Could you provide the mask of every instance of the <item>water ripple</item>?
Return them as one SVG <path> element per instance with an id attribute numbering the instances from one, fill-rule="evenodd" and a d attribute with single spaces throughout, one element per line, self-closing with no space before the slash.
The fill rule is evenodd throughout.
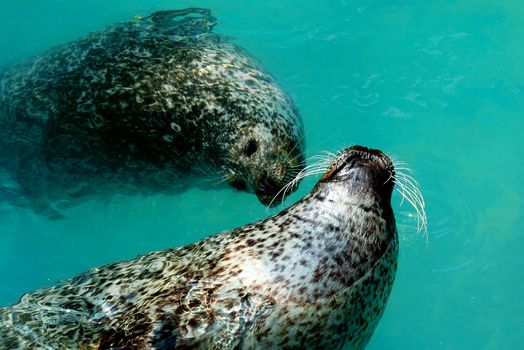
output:
<path id="1" fill-rule="evenodd" d="M 447 251 L 446 259 L 439 261 L 435 259 L 432 263 L 432 270 L 444 272 L 464 268 L 474 263 L 473 252 L 482 241 L 479 237 L 473 235 L 478 214 L 473 210 L 472 203 L 467 200 L 449 185 L 448 187 L 439 191 L 433 190 L 423 191 L 425 197 L 428 222 L 428 233 L 427 248 L 434 254 L 442 254 L 443 249 Z M 395 193 L 393 201 L 400 241 L 404 249 L 419 249 L 420 242 L 424 239 L 423 235 L 417 234 L 417 216 L 415 210 L 405 202 L 401 205 L 401 198 Z"/>
<path id="2" fill-rule="evenodd" d="M 448 236 L 455 236 L 454 238 L 460 239 L 462 247 L 471 244 L 471 232 L 473 232 L 477 215 L 474 211 L 470 202 L 465 199 L 461 194 L 448 188 L 443 193 L 447 194 L 443 196 L 436 192 L 430 192 L 426 194 L 431 200 L 432 209 L 428 214 L 428 219 L 431 223 L 431 239 L 436 240 L 441 240 L 449 238 Z"/>

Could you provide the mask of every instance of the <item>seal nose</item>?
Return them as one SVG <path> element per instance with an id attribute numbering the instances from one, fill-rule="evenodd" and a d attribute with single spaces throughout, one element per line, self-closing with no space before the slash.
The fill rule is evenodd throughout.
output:
<path id="1" fill-rule="evenodd" d="M 238 179 L 236 179 L 232 181 L 231 180 L 230 185 L 235 189 L 241 191 L 248 191 L 248 187 L 246 182 L 242 180 Z"/>
<path id="2" fill-rule="evenodd" d="M 278 203 L 279 196 L 281 200 L 283 196 L 280 196 L 284 193 L 279 193 L 283 186 L 283 185 L 278 182 L 274 179 L 267 176 L 265 176 L 259 181 L 258 187 L 255 191 L 255 193 L 262 204 L 269 206 L 274 206 Z"/>
<path id="3" fill-rule="evenodd" d="M 378 167 L 387 170 L 393 170 L 393 165 L 389 157 L 379 150 L 356 145 L 348 149 L 347 162 L 352 161 L 357 161 L 359 160 L 373 164 Z"/>
<path id="4" fill-rule="evenodd" d="M 345 181 L 353 185 L 358 183 L 382 187 L 387 183 L 391 183 L 395 173 L 393 165 L 389 157 L 379 150 L 368 148 L 359 145 L 347 148 L 339 154 L 322 177 L 319 182 L 326 182 Z"/>

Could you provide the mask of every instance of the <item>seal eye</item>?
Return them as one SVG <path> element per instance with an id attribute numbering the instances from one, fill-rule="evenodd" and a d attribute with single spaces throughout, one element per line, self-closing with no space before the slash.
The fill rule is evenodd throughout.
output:
<path id="1" fill-rule="evenodd" d="M 258 149 L 258 145 L 256 141 L 252 139 L 253 140 L 249 140 L 246 146 L 245 151 L 245 155 L 249 157 L 251 157 Z"/>

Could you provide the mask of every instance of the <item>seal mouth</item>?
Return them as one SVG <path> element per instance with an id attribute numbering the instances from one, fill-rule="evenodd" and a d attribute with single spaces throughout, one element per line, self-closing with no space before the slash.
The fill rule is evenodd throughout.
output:
<path id="1" fill-rule="evenodd" d="M 294 181 L 302 169 L 302 167 L 290 167 L 292 168 L 282 171 L 276 178 L 265 173 L 261 176 L 257 182 L 255 193 L 260 202 L 269 207 L 274 207 L 281 203 L 284 199 L 287 196 L 294 192 L 298 187 L 298 181 Z"/>
<path id="2" fill-rule="evenodd" d="M 235 179 L 229 182 L 230 186 L 239 191 L 249 192 L 247 183 L 243 180 L 237 179 Z"/>
<path id="3" fill-rule="evenodd" d="M 289 183 L 284 184 L 284 185 L 277 187 L 273 191 L 269 192 L 257 191 L 255 193 L 257 197 L 262 204 L 271 208 L 275 207 L 282 203 L 285 197 L 289 195 L 295 191 L 298 187 L 297 182 L 288 187 L 290 188 L 286 188 L 286 191 L 283 191 L 284 187 Z"/>
<path id="4" fill-rule="evenodd" d="M 282 189 L 287 183 L 287 182 L 282 185 L 278 185 L 275 183 L 267 186 L 261 185 L 255 192 L 256 196 L 263 205 L 270 207 L 274 207 L 278 205 L 285 197 L 296 190 L 297 186 L 294 186 L 284 193 Z"/>
<path id="5" fill-rule="evenodd" d="M 259 201 L 264 205 L 270 207 L 274 207 L 277 205 L 276 201 L 273 201 L 273 199 L 275 196 L 276 195 L 272 195 L 258 192 L 256 195 Z"/>
<path id="6" fill-rule="evenodd" d="M 255 194 L 260 202 L 264 205 L 270 207 L 275 207 L 298 188 L 298 182 L 296 179 L 303 167 L 296 166 L 287 169 L 283 168 L 279 171 L 274 169 L 262 171 L 257 177 L 252 180 L 247 179 L 239 176 L 231 177 L 228 182 L 230 186 L 236 190 Z"/>

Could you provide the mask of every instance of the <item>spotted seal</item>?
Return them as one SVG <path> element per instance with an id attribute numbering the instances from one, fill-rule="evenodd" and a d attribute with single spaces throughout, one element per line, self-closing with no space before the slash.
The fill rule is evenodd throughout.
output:
<path id="1" fill-rule="evenodd" d="M 340 152 L 311 192 L 292 206 L 269 218 L 234 230 L 218 234 L 188 246 L 147 254 L 132 260 L 97 268 L 77 277 L 65 281 L 62 285 L 43 289 L 24 295 L 18 304 L 0 311 L 0 348 L 30 348 L 34 346 L 54 348 L 85 349 L 317 349 L 363 348 L 369 340 L 383 312 L 392 287 L 397 267 L 398 241 L 394 216 L 390 202 L 395 180 L 395 170 L 389 158 L 379 151 L 355 146 Z"/>
<path id="2" fill-rule="evenodd" d="M 227 39 L 213 32 L 216 19 L 206 9 L 188 9 L 177 11 L 163 11 L 97 32 L 4 70 L 0 76 L 0 163 L 11 169 L 24 194 L 37 206 L 47 208 L 47 202 L 78 199 L 90 194 L 175 192 L 193 185 L 229 183 L 235 188 L 252 192 L 265 204 L 301 169 L 304 161 L 304 138 L 301 118 L 294 103 L 273 78 L 253 57 Z"/>

